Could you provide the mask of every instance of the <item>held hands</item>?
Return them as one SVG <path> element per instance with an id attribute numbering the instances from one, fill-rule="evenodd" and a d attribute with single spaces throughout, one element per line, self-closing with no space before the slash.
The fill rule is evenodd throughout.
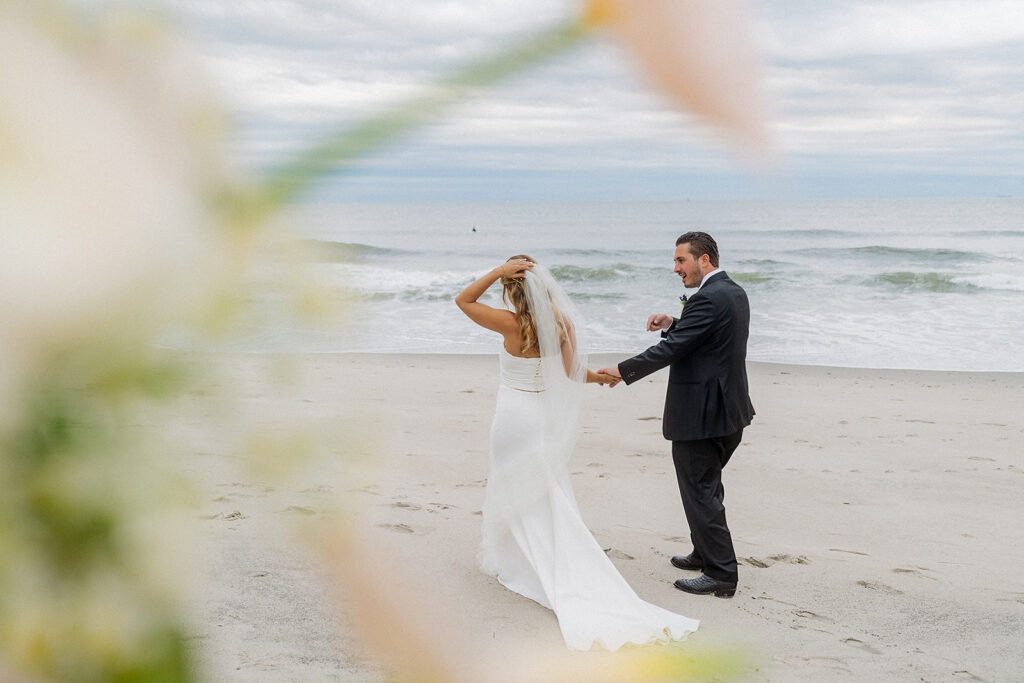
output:
<path id="1" fill-rule="evenodd" d="M 500 277 L 505 278 L 523 279 L 527 270 L 531 270 L 535 264 L 525 259 L 517 259 L 508 261 L 501 265 L 496 269 Z"/>
<path id="2" fill-rule="evenodd" d="M 603 385 L 613 387 L 623 380 L 616 366 L 611 368 L 605 368 L 597 371 L 598 382 Z"/>
<path id="3" fill-rule="evenodd" d="M 648 331 L 655 331 L 667 329 L 673 324 L 673 317 L 665 314 L 653 314 L 648 319 L 646 329 Z"/>

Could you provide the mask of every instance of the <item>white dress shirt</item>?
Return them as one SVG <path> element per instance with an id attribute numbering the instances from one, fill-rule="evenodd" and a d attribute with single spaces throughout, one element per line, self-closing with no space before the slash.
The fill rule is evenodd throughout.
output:
<path id="1" fill-rule="evenodd" d="M 699 290 L 708 279 L 715 274 L 721 271 L 720 267 L 715 269 L 704 275 L 702 279 L 700 284 L 697 289 L 697 293 Z"/>

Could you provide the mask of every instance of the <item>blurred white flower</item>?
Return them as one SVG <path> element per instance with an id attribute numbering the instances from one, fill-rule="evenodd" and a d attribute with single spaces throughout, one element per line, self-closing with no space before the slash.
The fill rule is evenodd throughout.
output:
<path id="1" fill-rule="evenodd" d="M 129 672 L 143 680 L 158 670 L 165 680 L 184 680 L 187 656 L 176 602 L 185 580 L 188 487 L 165 456 L 173 449 L 151 447 L 166 418 L 155 408 L 147 415 L 155 424 L 141 430 L 142 394 L 166 392 L 173 383 L 172 359 L 151 353 L 153 343 L 165 329 L 189 323 L 216 303 L 226 262 L 238 243 L 218 202 L 227 186 L 221 146 L 221 115 L 202 79 L 198 59 L 157 20 L 132 10 L 108 8 L 85 16 L 56 0 L 0 0 L 0 321 L 0 488 L 7 492 L 0 513 L 0 679 L 110 680 Z"/>
<path id="2" fill-rule="evenodd" d="M 0 239 L 0 359 L 0 385 L 10 391 L 18 377 L 45 353 L 117 327 L 120 334 L 132 337 L 170 309 L 189 303 L 214 253 L 209 218 L 209 196 L 223 169 L 219 162 L 217 111 L 202 88 L 196 61 L 157 24 L 126 12 L 104 14 L 89 25 L 52 3 L 0 3 Z"/>

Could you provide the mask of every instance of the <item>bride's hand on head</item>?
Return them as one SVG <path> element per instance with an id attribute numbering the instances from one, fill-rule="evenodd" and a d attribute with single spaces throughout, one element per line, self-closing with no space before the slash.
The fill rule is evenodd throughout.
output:
<path id="1" fill-rule="evenodd" d="M 501 277 L 510 278 L 521 279 L 525 277 L 525 272 L 533 268 L 535 264 L 525 259 L 515 259 L 505 263 L 498 267 Z"/>

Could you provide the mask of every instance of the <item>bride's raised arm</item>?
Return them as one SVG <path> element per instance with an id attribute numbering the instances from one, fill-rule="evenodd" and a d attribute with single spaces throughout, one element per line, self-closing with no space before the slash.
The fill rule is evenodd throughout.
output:
<path id="1" fill-rule="evenodd" d="M 455 303 L 472 321 L 485 328 L 501 333 L 506 336 L 517 335 L 519 328 L 513 314 L 507 310 L 494 308 L 477 301 L 496 281 L 504 277 L 520 279 L 525 277 L 525 272 L 534 267 L 532 262 L 521 259 L 515 259 L 507 262 L 493 269 L 466 287 L 455 299 Z"/>

